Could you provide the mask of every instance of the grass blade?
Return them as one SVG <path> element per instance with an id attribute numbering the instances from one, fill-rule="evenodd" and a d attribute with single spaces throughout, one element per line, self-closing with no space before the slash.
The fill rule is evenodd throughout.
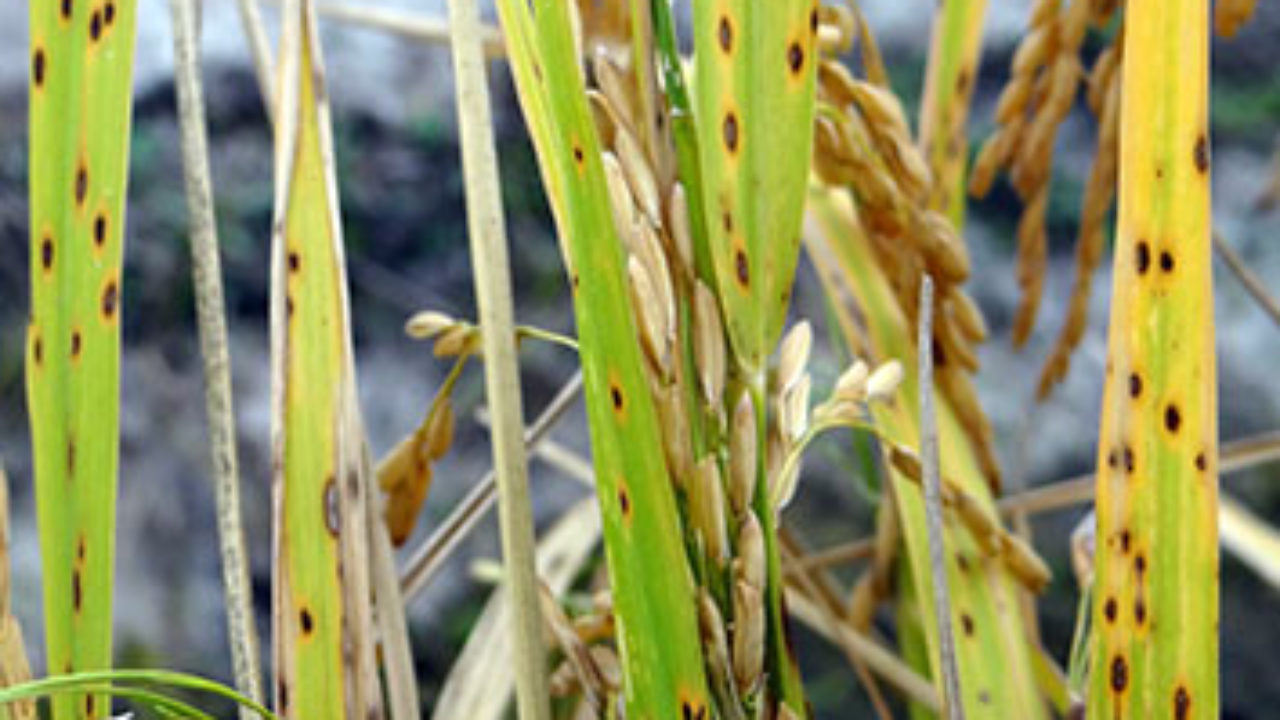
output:
<path id="1" fill-rule="evenodd" d="M 47 665 L 52 674 L 110 668 L 115 506 L 118 456 L 121 268 L 130 125 L 135 6 L 133 0 L 112 0 L 106 4 L 37 2 L 30 7 L 31 66 L 30 131 L 31 324 L 28 329 L 27 378 L 43 568 Z M 104 697 L 61 697 L 53 702 L 54 718 L 97 716 L 108 711 Z"/>
<path id="2" fill-rule="evenodd" d="M 967 120 L 982 49 L 982 32 L 988 0 L 953 0 L 939 5 L 936 14 L 920 117 L 920 145 L 934 177 L 928 202 L 931 208 L 944 212 L 958 228 L 962 226 L 966 207 L 965 184 L 967 153 Z"/>
<path id="3" fill-rule="evenodd" d="M 538 584 L 534 563 L 534 536 L 526 454 L 523 439 L 523 412 L 517 366 L 510 272 L 485 69 L 485 59 L 482 52 L 479 10 L 475 0 L 450 0 L 450 12 L 453 58 L 457 80 L 457 104 L 462 144 L 468 227 L 485 361 L 486 396 L 493 413 L 492 443 L 499 496 L 499 513 L 504 571 L 504 585 L 510 597 L 508 608 L 512 618 L 518 708 L 522 719 L 533 720 L 550 717 L 548 681 L 543 644 Z"/>
<path id="4" fill-rule="evenodd" d="M 200 72 L 197 0 L 170 0 L 175 46 L 175 82 L 182 142 L 184 174 L 191 228 L 190 235 L 198 322 L 206 383 L 206 404 L 210 438 L 211 466 L 214 481 L 230 650 L 238 690 L 259 702 L 263 697 L 257 632 L 254 620 L 248 556 L 241 520 L 239 480 L 227 334 L 218 241 L 209 161 L 203 90 Z"/>
<path id="5" fill-rule="evenodd" d="M 733 0 L 724 3 L 694 3 L 695 73 L 694 94 L 708 235 L 719 292 L 734 350 L 748 371 L 758 371 L 767 353 L 779 336 L 787 307 L 800 245 L 799 233 L 812 146 L 818 10 L 812 0 L 775 0 L 767 3 Z"/>
<path id="6" fill-rule="evenodd" d="M 327 102 L 314 11 L 309 0 L 295 0 L 284 7 L 275 139 L 276 194 L 272 244 L 273 488 L 275 509 L 274 614 L 277 706 L 282 716 L 304 718 L 367 716 L 381 711 L 371 645 L 370 589 L 366 521 L 363 440 L 356 401 L 344 262 Z"/>
<path id="7" fill-rule="evenodd" d="M 498 6 L 523 112 L 538 153 L 544 182 L 556 219 L 574 294 L 588 415 L 611 584 L 619 626 L 628 717 L 699 717 L 710 706 L 698 637 L 692 578 L 685 555 L 675 501 L 628 297 L 622 250 L 613 221 L 598 138 L 587 103 L 567 6 L 553 2 L 537 3 L 536 13 L 524 0 L 500 0 Z"/>
<path id="8" fill-rule="evenodd" d="M 1218 717 L 1218 554 L 1216 385 L 1211 268 L 1208 127 L 1208 3 L 1204 0 L 1133 0 L 1126 5 L 1126 49 L 1122 80 L 1119 204 L 1107 371 L 1098 451 L 1097 542 L 1093 625 L 1096 639 L 1088 704 L 1091 718 L 1169 716 Z"/>

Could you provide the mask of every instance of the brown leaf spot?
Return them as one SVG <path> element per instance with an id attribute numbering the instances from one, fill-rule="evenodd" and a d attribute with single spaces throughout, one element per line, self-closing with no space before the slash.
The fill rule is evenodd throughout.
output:
<path id="1" fill-rule="evenodd" d="M 747 287 L 750 283 L 750 275 L 749 262 L 745 252 L 740 249 L 735 254 L 735 264 L 736 276 L 740 285 Z"/>
<path id="2" fill-rule="evenodd" d="M 105 320 L 109 322 L 114 319 L 118 305 L 118 285 L 114 278 L 108 281 L 102 294 L 101 303 L 101 309 Z"/>
<path id="3" fill-rule="evenodd" d="M 43 359 L 43 345 L 41 337 L 37 334 L 33 339 L 33 358 L 36 365 L 41 366 Z"/>
<path id="4" fill-rule="evenodd" d="M 35 85 L 38 89 L 43 87 L 45 75 L 46 57 L 45 52 L 43 48 L 37 48 L 33 54 L 32 63 L 32 77 Z"/>
<path id="5" fill-rule="evenodd" d="M 73 608 L 74 612 L 79 613 L 82 607 L 83 596 L 82 593 L 82 580 L 80 568 L 73 569 L 72 584 L 72 590 Z"/>
<path id="6" fill-rule="evenodd" d="M 962 613 L 961 618 L 961 624 L 964 635 L 972 637 L 975 631 L 975 626 L 973 618 L 967 613 Z"/>
<path id="7" fill-rule="evenodd" d="M 1139 598 L 1135 601 L 1134 610 L 1134 615 L 1136 623 L 1140 626 L 1144 624 L 1146 620 L 1147 612 L 1144 600 Z"/>
<path id="8" fill-rule="evenodd" d="M 626 483 L 620 482 L 617 491 L 617 497 L 620 511 L 624 519 L 629 519 L 631 514 L 631 503 Z"/>
<path id="9" fill-rule="evenodd" d="M 738 121 L 734 112 L 728 112 L 725 116 L 722 125 L 723 140 L 730 153 L 736 153 L 739 145 Z"/>
<path id="10" fill-rule="evenodd" d="M 1140 240 L 1137 244 L 1135 250 L 1135 263 L 1136 269 L 1139 275 L 1144 275 L 1148 270 L 1150 263 L 1150 249 L 1148 243 L 1144 240 Z"/>
<path id="11" fill-rule="evenodd" d="M 104 7 L 104 20 L 107 26 L 111 26 L 113 24 L 115 17 L 115 5 L 112 0 L 108 0 Z"/>
<path id="12" fill-rule="evenodd" d="M 46 231 L 41 242 L 41 249 L 40 251 L 42 268 L 46 273 L 52 270 L 55 257 L 55 250 L 53 240 L 50 234 Z"/>
<path id="13" fill-rule="evenodd" d="M 721 50 L 726 54 L 732 52 L 733 42 L 733 28 L 730 19 L 726 16 L 722 15 L 718 27 L 718 39 Z"/>
<path id="14" fill-rule="evenodd" d="M 960 95 L 964 95 L 968 91 L 971 80 L 971 77 L 968 70 L 963 70 L 958 73 L 956 81 L 956 92 Z"/>
<path id="15" fill-rule="evenodd" d="M 100 249 L 105 245 L 107 232 L 107 219 L 104 212 L 99 212 L 94 219 L 93 228 L 93 240 L 96 247 Z"/>
<path id="16" fill-rule="evenodd" d="M 1208 170 L 1209 162 L 1207 142 L 1205 135 L 1201 134 L 1197 139 L 1194 148 L 1194 160 L 1197 171 L 1204 175 Z"/>
<path id="17" fill-rule="evenodd" d="M 1116 693 L 1123 693 L 1127 687 L 1128 679 L 1128 669 L 1126 660 L 1123 656 L 1117 655 L 1112 659 L 1110 670 L 1110 682 L 1112 690 Z"/>
<path id="18" fill-rule="evenodd" d="M 583 150 L 580 146 L 576 145 L 573 148 L 573 155 L 575 164 L 581 168 L 585 160 L 585 155 Z"/>
<path id="19" fill-rule="evenodd" d="M 804 66 L 805 53 L 799 42 L 792 42 L 787 51 L 787 61 L 789 69 L 793 75 L 799 74 Z"/>
<path id="20" fill-rule="evenodd" d="M 300 268 L 300 257 L 298 251 L 290 251 L 287 256 L 288 268 L 290 273 L 297 273 Z"/>
<path id="21" fill-rule="evenodd" d="M 1174 694 L 1174 717 L 1178 720 L 1184 720 L 1190 716 L 1191 699 L 1190 694 L 1185 686 L 1179 685 Z"/>
<path id="22" fill-rule="evenodd" d="M 1141 395 L 1143 384 L 1141 376 L 1137 373 L 1131 373 L 1129 380 L 1129 391 L 1132 398 L 1136 399 Z"/>
<path id="23" fill-rule="evenodd" d="M 61 5 L 61 15 L 63 20 L 68 20 L 71 18 L 73 11 L 73 0 L 62 0 Z"/>
<path id="24" fill-rule="evenodd" d="M 1196 469 L 1202 472 L 1207 469 L 1207 461 L 1205 453 L 1201 452 L 1196 455 L 1195 462 Z"/>
<path id="25" fill-rule="evenodd" d="M 340 526 L 340 509 L 339 504 L 340 500 L 334 476 L 331 474 L 327 477 L 323 492 L 323 510 L 326 528 L 331 536 L 337 537 Z"/>
<path id="26" fill-rule="evenodd" d="M 1147 567 L 1147 562 L 1145 556 L 1139 553 L 1135 558 L 1134 565 L 1136 573 L 1140 583 Z"/>
<path id="27" fill-rule="evenodd" d="M 1131 545 L 1131 534 L 1130 530 L 1126 528 L 1121 531 L 1120 535 L 1121 549 L 1122 553 L 1126 554 L 1130 551 Z"/>
<path id="28" fill-rule="evenodd" d="M 1173 256 L 1169 251 L 1166 250 L 1161 252 L 1160 257 L 1160 267 L 1163 272 L 1170 273 L 1174 270 L 1175 262 Z"/>
<path id="29" fill-rule="evenodd" d="M 1171 403 L 1165 407 L 1164 418 L 1164 424 L 1166 429 L 1171 433 L 1176 433 L 1180 426 L 1181 421 L 1180 412 L 1176 404 Z"/>
<path id="30" fill-rule="evenodd" d="M 73 360 L 79 359 L 82 347 L 82 337 L 79 330 L 73 330 L 71 338 L 71 355 Z"/>
<path id="31" fill-rule="evenodd" d="M 615 412 L 623 412 L 625 402 L 622 390 L 616 383 L 610 384 L 610 396 Z"/>
<path id="32" fill-rule="evenodd" d="M 1135 470 L 1136 464 L 1135 454 L 1131 447 L 1126 446 L 1123 450 L 1123 460 L 1125 469 L 1128 474 L 1133 474 Z"/>
<path id="33" fill-rule="evenodd" d="M 95 9 L 91 14 L 90 18 L 89 31 L 90 39 L 95 42 L 99 40 L 101 36 L 102 26 L 102 18 L 100 10 Z"/>
<path id="34" fill-rule="evenodd" d="M 304 607 L 300 610 L 299 616 L 300 628 L 304 636 L 308 636 L 314 631 L 314 620 L 308 608 Z"/>
<path id="35" fill-rule="evenodd" d="M 816 3 L 811 9 L 809 17 L 809 27 L 811 34 L 817 34 L 819 27 L 819 17 Z"/>
<path id="36" fill-rule="evenodd" d="M 1115 622 L 1118 611 L 1117 602 L 1114 597 L 1108 597 L 1104 604 L 1104 616 L 1108 623 Z"/>
<path id="37" fill-rule="evenodd" d="M 88 186 L 88 171 L 82 161 L 77 170 L 74 183 L 74 195 L 77 206 L 82 206 L 87 196 Z"/>

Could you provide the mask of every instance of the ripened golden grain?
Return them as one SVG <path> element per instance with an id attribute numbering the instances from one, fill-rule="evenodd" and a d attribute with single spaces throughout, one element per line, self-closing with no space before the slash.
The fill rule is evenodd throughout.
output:
<path id="1" fill-rule="evenodd" d="M 743 392 L 734 406 L 729 429 L 729 495 L 734 514 L 742 514 L 751 505 L 755 488 L 758 463 L 759 444 L 755 411 L 749 393 Z"/>

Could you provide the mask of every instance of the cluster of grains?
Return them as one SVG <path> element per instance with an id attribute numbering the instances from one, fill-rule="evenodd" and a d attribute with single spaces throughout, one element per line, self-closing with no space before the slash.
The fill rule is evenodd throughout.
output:
<path id="1" fill-rule="evenodd" d="M 1023 345 L 1033 329 L 1043 291 L 1048 242 L 1046 224 L 1055 143 L 1058 130 L 1073 107 L 1081 84 L 1085 84 L 1089 107 L 1100 123 L 1098 147 L 1082 206 L 1076 256 L 1076 271 L 1068 316 L 1041 374 L 1038 393 L 1042 399 L 1066 373 L 1071 353 L 1080 340 L 1087 318 L 1087 307 L 1093 272 L 1100 260 L 1105 242 L 1105 223 L 1114 197 L 1122 32 L 1116 32 L 1114 41 L 1098 55 L 1086 75 L 1080 55 L 1089 27 L 1104 28 L 1111 22 L 1119 3 L 1114 0 L 1041 0 L 1033 6 L 1029 28 L 1011 62 L 1010 78 L 999 99 L 996 112 L 997 129 L 980 150 L 970 178 L 970 193 L 979 197 L 987 195 L 998 172 L 1006 170 L 1012 186 L 1025 205 L 1017 228 L 1018 248 L 1017 278 L 1023 292 L 1011 330 L 1015 347 Z"/>
<path id="2" fill-rule="evenodd" d="M 1233 37 L 1243 25 L 1252 18 L 1257 4 L 1257 0 L 1218 0 L 1214 5 L 1214 24 L 1216 33 L 1224 37 Z"/>
<path id="3" fill-rule="evenodd" d="M 889 280 L 905 316 L 915 321 L 922 273 L 929 272 L 937 284 L 933 349 L 937 380 L 973 441 L 984 473 L 995 488 L 999 486 L 999 469 L 994 457 L 992 429 L 976 398 L 971 375 L 979 367 L 975 346 L 987 336 L 986 324 L 974 301 L 961 288 L 971 269 L 965 244 L 945 215 L 929 208 L 933 182 L 928 166 L 914 143 L 899 100 L 891 91 L 877 81 L 856 79 L 843 64 L 825 57 L 818 67 L 818 99 L 820 104 L 815 135 L 814 167 L 822 182 L 848 187 L 856 199 L 859 223 L 873 242 L 878 263 Z"/>
<path id="4" fill-rule="evenodd" d="M 748 709 L 763 706 L 766 620 L 767 555 L 761 525 L 752 508 L 758 463 L 757 421 L 749 395 L 731 381 L 733 362 L 714 286 L 696 272 L 686 189 L 674 179 L 675 148 L 662 129 L 667 123 L 660 110 L 648 124 L 640 108 L 662 106 L 656 97 L 647 96 L 624 54 L 599 50 L 592 59 L 590 77 L 596 82 L 589 95 L 603 147 L 603 161 L 615 223 L 627 257 L 628 284 L 636 329 L 645 355 L 649 389 L 659 415 L 664 452 L 670 476 L 684 509 L 686 532 L 700 585 L 699 607 L 709 675 L 719 708 L 728 717 L 747 717 Z"/>
<path id="5" fill-rule="evenodd" d="M 613 648 L 598 640 L 611 638 L 614 632 L 611 597 L 606 593 L 596 594 L 588 611 L 571 619 L 544 583 L 540 595 L 546 647 L 557 649 L 561 659 L 549 678 L 552 697 L 581 697 L 577 717 L 597 718 L 622 715 L 622 673 L 619 658 Z"/>
<path id="6" fill-rule="evenodd" d="M 409 337 L 420 340 L 434 340 L 433 351 L 436 357 L 455 357 L 458 362 L 438 392 L 421 424 L 380 461 L 376 471 L 378 484 L 387 496 L 384 515 L 393 543 L 397 546 L 402 545 L 412 533 L 432 480 L 432 463 L 443 457 L 452 445 L 455 425 L 455 413 L 452 400 L 453 387 L 466 359 L 481 352 L 481 340 L 479 327 L 437 311 L 425 311 L 414 314 L 406 323 L 405 330 Z"/>
<path id="7" fill-rule="evenodd" d="M 1018 280 L 1024 292 L 1014 320 L 1013 339 L 1016 347 L 1024 343 L 1032 330 L 1042 294 L 1047 258 L 1046 220 L 1054 146 L 1058 129 L 1074 104 L 1083 73 L 1079 53 L 1089 25 L 1104 26 L 1114 12 L 1117 2 L 1093 0 L 1070 0 L 1064 8 L 1059 0 L 1039 0 L 1034 6 L 1028 30 L 1012 60 L 1011 77 L 999 99 L 995 118 L 1000 128 L 983 146 L 973 168 L 969 190 L 978 197 L 987 194 L 998 170 L 1007 169 L 1013 187 L 1025 205 L 1018 227 Z"/>
<path id="8" fill-rule="evenodd" d="M 1084 192 L 1080 214 L 1075 263 L 1075 274 L 1066 318 L 1041 372 L 1037 392 L 1039 399 L 1044 400 L 1055 385 L 1063 379 L 1068 371 L 1071 354 L 1079 343 L 1087 323 L 1089 298 L 1094 272 L 1104 256 L 1107 218 L 1115 197 L 1118 168 L 1118 136 L 1120 105 L 1120 67 L 1123 51 L 1123 31 L 1117 33 L 1114 42 L 1099 54 L 1089 74 L 1087 92 L 1088 106 L 1099 122 L 1097 146 L 1092 168 Z"/>

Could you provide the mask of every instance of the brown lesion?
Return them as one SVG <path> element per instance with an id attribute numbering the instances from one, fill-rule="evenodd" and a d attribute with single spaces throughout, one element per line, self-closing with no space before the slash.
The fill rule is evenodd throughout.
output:
<path id="1" fill-rule="evenodd" d="M 1196 169 L 1199 173 L 1203 175 L 1207 173 L 1209 168 L 1209 151 L 1206 136 L 1201 132 L 1196 140 L 1193 152 L 1193 157 Z"/>
<path id="2" fill-rule="evenodd" d="M 100 251 L 105 247 L 107 239 L 108 229 L 108 219 L 106 210 L 99 210 L 94 217 L 92 231 L 93 242 L 95 250 Z"/>
<path id="3" fill-rule="evenodd" d="M 734 31 L 732 22 L 727 15 L 721 15 L 718 25 L 717 32 L 717 36 L 720 48 L 726 54 L 732 53 L 734 37 Z"/>
<path id="4" fill-rule="evenodd" d="M 119 285 L 114 272 L 109 274 L 102 290 L 100 304 L 102 317 L 105 323 L 109 324 L 115 321 L 118 316 L 119 300 Z"/>
<path id="5" fill-rule="evenodd" d="M 745 252 L 742 248 L 736 248 L 734 256 L 735 277 L 739 286 L 745 290 L 750 288 L 750 269 L 749 260 Z"/>
<path id="6" fill-rule="evenodd" d="M 724 144 L 726 148 L 731 155 L 736 155 L 740 143 L 738 118 L 735 112 L 731 110 L 725 113 L 722 123 L 722 135 Z"/>
<path id="7" fill-rule="evenodd" d="M 1139 240 L 1135 247 L 1135 266 L 1136 270 L 1139 275 L 1145 275 L 1150 266 L 1151 254 L 1149 243 L 1145 240 Z"/>
<path id="8" fill-rule="evenodd" d="M 47 58 L 45 49 L 41 46 L 37 46 L 33 52 L 32 57 L 31 75 L 33 84 L 36 90 L 43 90 L 46 73 Z"/>
<path id="9" fill-rule="evenodd" d="M 1119 654 L 1114 656 L 1110 665 L 1110 686 L 1113 692 L 1117 694 L 1122 694 L 1127 689 L 1128 683 L 1128 667 L 1127 662 L 1124 656 Z"/>
<path id="10" fill-rule="evenodd" d="M 1180 411 L 1176 403 L 1171 403 L 1166 406 L 1164 413 L 1164 427 L 1172 434 L 1176 434 L 1179 429 L 1181 422 L 1181 418 Z"/>
<path id="11" fill-rule="evenodd" d="M 1176 720 L 1185 720 L 1190 717 L 1190 712 L 1192 703 L 1190 693 L 1185 685 L 1179 685 L 1175 691 L 1173 700 L 1174 712 L 1174 716 Z"/>
<path id="12" fill-rule="evenodd" d="M 632 508 L 632 504 L 627 483 L 623 479 L 619 479 L 616 493 L 620 513 L 624 521 L 629 521 L 631 518 Z"/>
<path id="13" fill-rule="evenodd" d="M 73 187 L 73 191 L 76 207 L 79 208 L 83 207 L 87 198 L 89 185 L 89 172 L 85 159 L 82 157 L 77 165 Z"/>
<path id="14" fill-rule="evenodd" d="M 805 50 L 798 41 L 792 41 L 787 50 L 787 63 L 790 73 L 794 76 L 798 76 L 803 71 L 806 55 Z"/>
<path id="15" fill-rule="evenodd" d="M 83 343 L 82 334 L 78 328 L 73 330 L 71 335 L 70 352 L 72 361 L 75 362 L 79 360 L 81 356 Z"/>

